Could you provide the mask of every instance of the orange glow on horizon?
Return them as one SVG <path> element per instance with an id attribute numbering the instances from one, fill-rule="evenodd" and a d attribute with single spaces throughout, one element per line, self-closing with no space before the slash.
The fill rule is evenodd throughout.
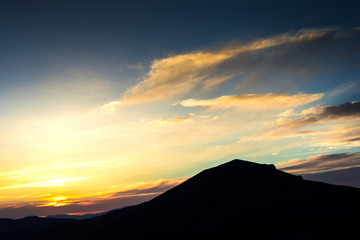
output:
<path id="1" fill-rule="evenodd" d="M 3 207 L 8 208 L 16 209 L 23 208 L 49 208 L 55 209 L 59 208 L 62 214 L 68 211 L 67 209 L 73 209 L 75 208 L 81 210 L 77 212 L 72 211 L 65 214 L 78 215 L 93 213 L 97 213 L 128 205 L 133 205 L 126 199 L 132 199 L 138 203 L 142 201 L 148 200 L 177 185 L 188 179 L 186 178 L 180 178 L 178 179 L 163 179 L 147 182 L 141 182 L 123 187 L 116 190 L 99 192 L 88 194 L 75 194 L 71 195 L 65 194 L 58 195 L 52 194 L 45 194 L 37 196 L 33 201 L 28 194 L 28 196 L 23 196 L 26 202 L 20 204 L 6 205 Z M 122 202 L 126 204 L 113 207 L 110 204 L 110 207 L 106 207 L 108 203 L 114 202 L 115 201 Z M 91 209 L 98 204 L 101 210 L 92 210 L 87 211 L 86 209 Z"/>

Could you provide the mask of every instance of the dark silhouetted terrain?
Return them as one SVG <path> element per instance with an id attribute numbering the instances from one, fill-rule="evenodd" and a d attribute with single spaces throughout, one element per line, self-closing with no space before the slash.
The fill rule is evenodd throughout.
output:
<path id="1" fill-rule="evenodd" d="M 67 219 L 82 220 L 91 218 L 99 216 L 101 216 L 110 212 L 111 211 L 104 211 L 104 212 L 88 214 L 80 215 L 72 215 L 64 214 L 50 215 L 46 216 L 46 218 L 59 219 Z M 116 210 L 119 210 L 123 208 L 129 207 L 130 206 L 126 206 L 118 209 Z M 115 210 L 110 210 L 113 211 Z"/>
<path id="2" fill-rule="evenodd" d="M 61 219 L 50 227 L 49 221 L 54 219 L 41 219 L 42 223 L 38 223 L 29 231 L 15 230 L 17 223 L 19 228 L 24 227 L 19 219 L 10 223 L 0 222 L 0 227 L 5 239 L 142 239 L 254 239 L 258 238 L 267 239 L 360 239 L 360 189 L 304 180 L 299 176 L 295 176 L 278 170 L 272 165 L 258 164 L 240 160 L 234 160 L 213 168 L 205 170 L 170 190 L 148 202 L 128 208 L 113 211 L 104 215 L 85 220 L 67 220 Z"/>

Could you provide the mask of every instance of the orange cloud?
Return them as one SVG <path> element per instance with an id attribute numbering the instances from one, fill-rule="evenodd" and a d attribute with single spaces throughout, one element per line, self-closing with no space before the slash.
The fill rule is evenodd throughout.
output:
<path id="1" fill-rule="evenodd" d="M 119 191 L 105 192 L 96 193 L 88 195 L 50 195 L 40 196 L 38 200 L 33 202 L 25 202 L 18 204 L 5 206 L 0 209 L 0 213 L 1 217 L 19 218 L 31 215 L 41 216 L 59 214 L 75 214 L 91 212 L 100 212 L 140 203 L 151 199 L 185 181 L 188 178 L 180 178 L 178 179 L 164 179 L 148 182 L 140 182 Z"/>

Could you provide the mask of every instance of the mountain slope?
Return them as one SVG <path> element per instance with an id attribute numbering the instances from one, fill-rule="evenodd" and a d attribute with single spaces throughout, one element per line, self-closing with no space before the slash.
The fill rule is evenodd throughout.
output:
<path id="1" fill-rule="evenodd" d="M 360 191 L 357 189 L 307 181 L 300 177 L 288 174 L 278 170 L 272 165 L 263 165 L 239 160 L 235 160 L 214 168 L 206 170 L 149 202 L 143 204 L 125 217 L 114 214 L 100 220 L 105 222 L 110 219 L 105 231 L 111 236 L 113 230 L 119 224 L 126 225 L 126 229 L 131 229 L 126 236 L 130 238 L 142 238 L 150 235 L 167 237 L 175 235 L 178 239 L 203 238 L 218 236 L 220 239 L 225 233 L 229 237 L 239 234 L 243 236 L 248 235 L 283 237 L 293 237 L 302 235 L 306 237 L 321 235 L 342 235 L 342 231 L 348 231 L 349 236 L 357 233 L 351 233 L 347 230 L 352 225 L 354 230 L 359 222 L 360 201 Z"/>
<path id="2" fill-rule="evenodd" d="M 35 216 L 29 216 L 24 218 L 16 220 L 12 219 L 6 219 L 0 218 L 0 239 L 4 239 L 8 240 L 13 239 L 28 239 L 28 236 L 34 235 L 39 230 L 45 230 L 53 226 L 59 226 L 68 223 L 74 224 L 77 220 L 73 219 L 61 219 L 43 218 Z"/>
<path id="3" fill-rule="evenodd" d="M 258 164 L 240 160 L 234 160 L 219 166 L 205 170 L 181 184 L 148 202 L 121 210 L 116 210 L 102 216 L 86 220 L 39 229 L 31 235 L 37 239 L 44 239 L 50 236 L 54 239 L 189 239 L 233 239 L 263 237 L 269 239 L 293 239 L 335 237 L 343 239 L 360 237 L 357 229 L 360 224 L 360 189 L 303 180 L 300 176 L 295 176 L 278 170 L 272 165 Z"/>

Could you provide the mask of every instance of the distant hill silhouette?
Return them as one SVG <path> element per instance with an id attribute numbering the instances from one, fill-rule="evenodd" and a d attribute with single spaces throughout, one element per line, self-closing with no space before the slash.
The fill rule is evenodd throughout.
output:
<path id="1" fill-rule="evenodd" d="M 63 214 L 51 215 L 46 216 L 46 218 L 57 219 L 71 219 L 82 220 L 91 218 L 103 215 L 111 211 L 105 211 L 107 212 L 103 212 L 94 214 L 74 215 Z"/>
<path id="2" fill-rule="evenodd" d="M 50 225 L 38 224 L 30 231 L 14 231 L 14 226 L 10 232 L 3 228 L 0 221 L 0 230 L 7 235 L 5 239 L 163 239 L 254 239 L 258 238 L 267 239 L 360 239 L 360 189 L 351 187 L 340 186 L 304 180 L 300 177 L 277 170 L 274 165 L 258 164 L 241 160 L 234 160 L 219 166 L 205 170 L 177 186 L 150 201 L 120 210 L 116 210 L 101 216 L 79 221 L 74 220 Z M 15 225 L 21 220 L 13 220 Z"/>
<path id="3" fill-rule="evenodd" d="M 99 216 L 101 216 L 110 212 L 114 210 L 110 210 L 106 211 L 97 213 L 88 214 L 78 215 L 60 214 L 54 215 L 50 215 L 46 216 L 46 218 L 59 219 L 67 219 L 82 220 L 92 218 Z M 132 204 L 131 206 L 127 206 L 116 209 L 115 210 L 117 210 L 118 210 L 129 207 L 133 206 Z"/>

